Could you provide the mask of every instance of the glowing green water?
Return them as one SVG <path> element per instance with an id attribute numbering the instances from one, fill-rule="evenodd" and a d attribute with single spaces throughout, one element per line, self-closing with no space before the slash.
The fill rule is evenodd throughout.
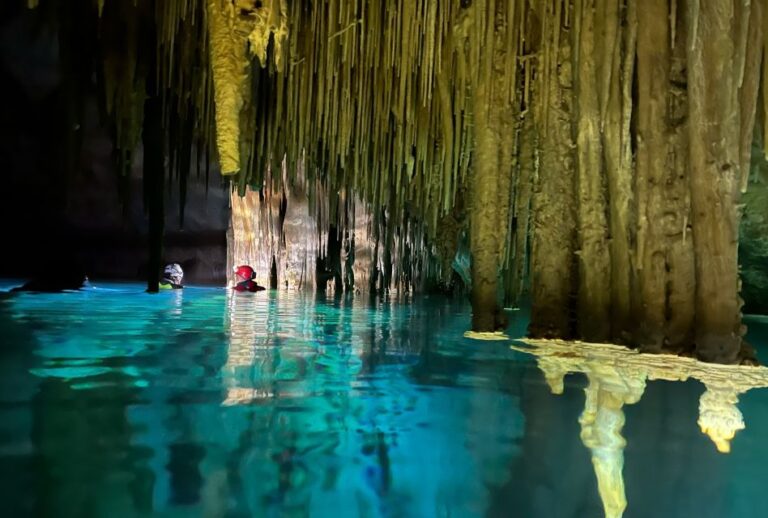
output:
<path id="1" fill-rule="evenodd" d="M 438 299 L 421 299 L 405 303 L 304 298 L 283 293 L 232 294 L 222 290 L 192 288 L 148 296 L 137 285 L 106 285 L 74 294 L 6 296 L 0 299 L 0 498 L 4 516 L 391 516 L 395 517 L 464 516 L 583 517 L 603 515 L 589 453 L 579 439 L 578 417 L 584 406 L 583 377 L 569 376 L 563 396 L 552 396 L 532 358 L 509 350 L 507 342 L 474 342 L 461 338 L 469 323 L 469 306 Z M 753 391 L 740 398 L 747 429 L 736 435 L 731 455 L 721 455 L 695 425 L 701 384 L 652 382 L 640 402 L 626 408 L 625 481 L 629 506 L 624 516 L 768 517 L 768 503 L 763 499 L 768 446 L 768 391 Z M 765 342 L 768 325 L 752 322 L 753 337 Z M 520 314 L 509 332 L 520 335 L 526 323 Z"/>

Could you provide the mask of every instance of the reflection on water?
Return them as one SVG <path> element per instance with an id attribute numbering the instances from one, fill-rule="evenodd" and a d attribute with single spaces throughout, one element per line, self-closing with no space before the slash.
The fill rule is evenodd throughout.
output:
<path id="1" fill-rule="evenodd" d="M 579 419 L 582 443 L 589 449 L 606 517 L 621 517 L 627 506 L 623 476 L 625 439 L 620 435 L 625 422 L 624 405 L 638 403 L 645 391 L 647 380 L 685 381 L 689 379 L 696 379 L 704 384 L 705 390 L 700 398 L 698 423 L 702 432 L 707 434 L 721 453 L 729 453 L 735 433 L 745 428 L 743 417 L 737 406 L 739 395 L 753 388 L 768 387 L 768 369 L 764 367 L 749 367 L 714 365 L 676 356 L 643 354 L 621 347 L 605 344 L 591 344 L 553 340 L 524 340 L 530 347 L 513 346 L 514 350 L 534 354 L 547 383 L 554 394 L 562 394 L 566 375 L 572 373 L 584 373 L 588 380 L 584 409 Z"/>
<path id="2" fill-rule="evenodd" d="M 232 455 L 241 464 L 241 474 L 219 473 L 219 493 L 228 496 L 219 504 L 203 503 L 206 508 L 240 498 L 239 508 L 265 512 L 353 516 L 433 516 L 442 508 L 460 516 L 482 514 L 487 482 L 502 483 L 509 475 L 506 468 L 515 444 L 509 439 L 521 433 L 522 419 L 508 393 L 493 391 L 478 393 L 455 390 L 467 380 L 445 378 L 446 370 L 429 368 L 436 338 L 457 326 L 450 306 L 431 306 L 428 315 L 385 299 L 371 307 L 349 298 L 318 298 L 310 304 L 287 306 L 272 292 L 268 304 L 233 293 L 228 297 L 229 340 L 226 361 L 221 371 L 226 394 L 223 404 L 249 413 L 251 421 L 247 439 L 240 437 L 241 450 Z M 477 383 L 487 383 L 497 372 L 490 366 L 481 366 L 478 371 L 464 370 L 462 376 L 477 376 Z M 411 376 L 425 376 L 426 385 L 415 383 Z M 461 465 L 461 477 L 452 469 Z M 457 354 L 445 347 L 444 354 Z"/>
<path id="3" fill-rule="evenodd" d="M 440 298 L 407 300 L 304 297 L 282 291 L 240 295 L 225 290 L 192 288 L 147 295 L 141 286 L 114 284 L 61 295 L 0 295 L 0 496 L 4 516 L 163 517 L 181 516 L 500 517 L 508 516 L 570 518 L 601 516 L 603 508 L 617 515 L 629 500 L 624 516 L 768 517 L 768 502 L 763 500 L 768 406 L 766 391 L 739 392 L 748 384 L 761 385 L 761 371 L 745 381 L 726 370 L 708 374 L 692 364 L 682 370 L 609 354 L 536 348 L 523 353 L 510 349 L 508 341 L 477 341 L 463 338 L 470 321 L 469 305 Z M 743 422 L 735 398 L 751 426 L 737 433 L 731 455 L 721 455 L 697 428 L 697 419 L 723 450 Z M 649 379 L 702 379 L 708 389 L 698 410 L 699 382 L 649 383 Z M 520 337 L 526 326 L 525 315 L 515 312 L 507 335 Z M 560 395 L 553 398 L 538 365 Z"/>
<path id="4" fill-rule="evenodd" d="M 491 497 L 490 489 L 510 481 L 509 465 L 524 425 L 516 395 L 507 390 L 515 371 L 499 369 L 514 355 L 504 344 L 467 355 L 461 334 L 470 319 L 465 306 L 441 299 L 414 304 L 383 300 L 316 298 L 273 292 L 246 294 L 191 288 L 152 296 L 128 285 L 61 295 L 26 295 L 0 299 L 0 329 L 13 345 L 0 358 L 0 405 L 0 476 L 0 499 L 11 504 L 11 515 L 126 516 L 387 516 L 482 515 Z"/>

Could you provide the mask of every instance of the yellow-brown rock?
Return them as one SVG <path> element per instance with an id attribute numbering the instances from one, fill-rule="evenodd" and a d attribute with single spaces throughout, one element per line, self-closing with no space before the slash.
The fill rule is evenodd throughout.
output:
<path id="1" fill-rule="evenodd" d="M 251 80 L 251 56 L 257 57 L 263 67 L 267 61 L 266 51 L 270 37 L 274 33 L 276 65 L 280 66 L 280 48 L 287 35 L 287 23 L 284 1 L 258 2 L 251 0 L 209 0 L 207 6 L 210 58 L 213 76 L 216 117 L 216 139 L 222 175 L 230 175 L 238 173 L 242 169 L 243 141 L 242 120 L 250 100 Z"/>

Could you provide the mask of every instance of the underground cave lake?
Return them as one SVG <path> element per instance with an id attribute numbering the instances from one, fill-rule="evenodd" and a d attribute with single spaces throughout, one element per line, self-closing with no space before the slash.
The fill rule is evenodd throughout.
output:
<path id="1" fill-rule="evenodd" d="M 705 386 L 701 380 L 625 379 L 615 361 L 597 356 L 551 353 L 560 364 L 561 394 L 554 394 L 547 360 L 519 341 L 475 341 L 462 337 L 472 318 L 470 304 L 438 297 L 386 299 L 316 297 L 283 291 L 246 294 L 196 287 L 150 295 L 138 284 L 98 283 L 79 292 L 56 294 L 0 294 L 0 492 L 5 516 L 253 516 L 414 517 L 449 516 L 592 517 L 620 515 L 624 504 L 598 488 L 598 478 L 626 496 L 625 517 L 768 517 L 768 502 L 763 498 L 768 448 L 768 390 L 756 387 L 739 394 L 733 407 L 744 417 L 725 453 L 698 425 Z M 748 318 L 749 338 L 764 363 L 768 358 L 768 319 Z M 509 337 L 522 337 L 527 323 L 526 311 L 510 312 Z M 606 369 L 611 377 L 591 398 L 589 389 Z"/>

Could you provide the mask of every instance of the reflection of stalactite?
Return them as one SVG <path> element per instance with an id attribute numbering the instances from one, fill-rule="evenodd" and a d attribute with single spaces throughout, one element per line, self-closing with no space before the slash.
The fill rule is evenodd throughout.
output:
<path id="1" fill-rule="evenodd" d="M 579 420 L 582 427 L 581 438 L 585 446 L 589 448 L 592 454 L 592 460 L 598 483 L 598 488 L 605 510 L 606 517 L 620 517 L 627 506 L 622 472 L 624 462 L 623 451 L 627 443 L 620 433 L 625 421 L 622 405 L 636 403 L 641 397 L 645 387 L 645 381 L 643 376 L 629 371 L 623 372 L 616 368 L 610 368 L 603 372 L 597 371 L 588 373 L 589 385 L 585 390 L 586 396 L 585 408 Z"/>
<path id="2" fill-rule="evenodd" d="M 549 357 L 543 356 L 538 359 L 538 365 L 540 369 L 544 373 L 545 379 L 553 394 L 562 394 L 564 389 L 564 377 L 568 372 L 568 368 L 559 361 Z"/>
<path id="3" fill-rule="evenodd" d="M 731 448 L 730 442 L 734 437 L 736 432 L 745 428 L 743 417 L 737 406 L 739 390 L 727 384 L 719 383 L 715 384 L 709 383 L 701 397 L 699 407 L 699 416 L 698 423 L 702 432 L 708 435 L 721 453 L 729 453 Z"/>
<path id="4" fill-rule="evenodd" d="M 607 518 L 620 517 L 627 505 L 622 474 L 623 466 L 623 452 L 626 442 L 620 434 L 626 418 L 621 408 L 624 403 L 608 391 L 601 390 L 599 381 L 590 376 L 589 386 L 585 390 L 586 396 L 585 409 L 579 419 L 582 428 L 581 439 L 591 452 L 593 466 L 596 474 L 599 492 Z"/>
<path id="5" fill-rule="evenodd" d="M 582 441 L 591 451 L 599 491 L 607 517 L 620 517 L 627 505 L 622 474 L 625 441 L 621 434 L 625 418 L 622 406 L 639 401 L 645 389 L 646 380 L 684 381 L 693 378 L 700 380 L 707 387 L 700 400 L 698 423 L 702 431 L 710 437 L 720 452 L 730 453 L 730 442 L 738 431 L 746 428 L 742 415 L 736 405 L 740 394 L 752 388 L 768 388 L 768 368 L 731 366 L 702 363 L 693 359 L 674 356 L 644 354 L 615 345 L 549 340 L 526 340 L 530 348 L 512 346 L 516 350 L 536 355 L 539 367 L 553 393 L 562 394 L 564 376 L 572 372 L 585 373 L 589 381 L 586 393 L 585 409 L 580 417 Z"/>
<path id="6" fill-rule="evenodd" d="M 571 371 L 585 372 L 589 381 L 588 387 L 584 390 L 586 397 L 584 410 L 579 419 L 581 427 L 581 439 L 585 446 L 590 449 L 600 496 L 604 506 L 606 517 L 621 517 L 627 505 L 622 472 L 624 462 L 623 451 L 627 443 L 621 434 L 625 419 L 623 405 L 639 402 L 645 388 L 645 373 L 633 368 L 622 368 L 613 363 L 592 362 L 583 358 L 565 358 L 557 356 L 540 356 L 537 364 L 544 374 L 546 381 L 554 394 L 562 394 L 564 376 Z"/>

